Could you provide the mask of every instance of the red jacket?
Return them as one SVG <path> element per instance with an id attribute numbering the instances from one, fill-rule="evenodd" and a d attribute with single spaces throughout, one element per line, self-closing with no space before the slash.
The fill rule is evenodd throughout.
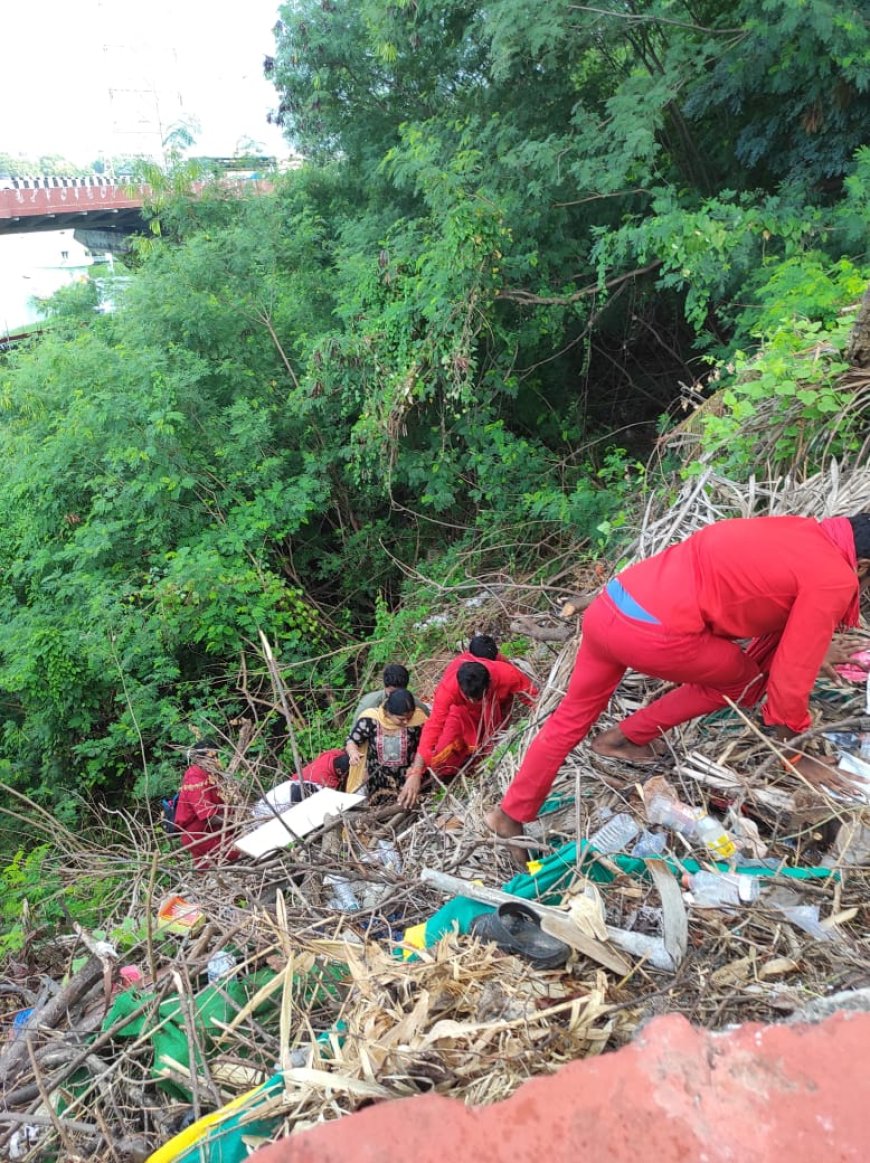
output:
<path id="1" fill-rule="evenodd" d="M 181 831 L 181 841 L 190 852 L 197 868 L 207 867 L 210 862 L 206 857 L 227 841 L 221 830 L 214 830 L 212 824 L 213 817 L 224 807 L 224 802 L 210 773 L 197 765 L 192 765 L 184 772 L 174 821 Z"/>
<path id="2" fill-rule="evenodd" d="M 337 757 L 345 754 L 344 749 L 338 748 L 323 752 L 307 765 L 302 768 L 301 780 L 334 789 L 340 789 L 342 778 L 335 774 L 334 767 L 334 761 Z M 292 778 L 299 779 L 298 774 Z"/>
<path id="3" fill-rule="evenodd" d="M 825 535 L 815 518 L 771 517 L 719 521 L 668 549 L 623 571 L 618 578 L 630 596 L 671 631 L 692 633 L 706 630 L 729 639 L 756 638 L 769 633 L 780 637 L 770 664 L 764 719 L 769 725 L 785 725 L 797 734 L 809 728 L 808 699 L 834 632 L 843 620 L 858 589 L 857 574 L 843 552 Z"/>
<path id="4" fill-rule="evenodd" d="M 466 651 L 457 656 L 447 667 L 435 691 L 431 715 L 423 726 L 418 752 L 427 765 L 431 762 L 450 711 L 455 706 L 463 707 L 474 717 L 477 728 L 478 742 L 482 743 L 490 738 L 506 720 L 512 707 L 514 695 L 529 705 L 539 693 L 529 677 L 508 661 L 482 659 Z M 456 676 L 461 665 L 467 662 L 481 663 L 490 673 L 490 684 L 482 700 L 477 703 L 470 701 L 460 690 Z"/>

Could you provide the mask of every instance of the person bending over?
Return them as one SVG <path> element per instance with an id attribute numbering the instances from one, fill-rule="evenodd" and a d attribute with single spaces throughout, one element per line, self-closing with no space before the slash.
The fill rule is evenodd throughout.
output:
<path id="1" fill-rule="evenodd" d="M 228 829 L 226 801 L 220 787 L 220 763 L 217 743 L 209 738 L 194 745 L 188 752 L 189 765 L 184 774 L 179 792 L 174 821 L 179 831 L 181 842 L 191 854 L 195 868 L 202 869 L 210 866 L 221 859 L 236 860 L 239 854 L 232 847 L 234 829 Z"/>
<path id="2" fill-rule="evenodd" d="M 488 811 L 485 822 L 499 837 L 516 837 L 537 815 L 566 756 L 587 736 L 628 668 L 680 685 L 596 737 L 591 748 L 598 754 L 636 763 L 655 761 L 656 741 L 674 726 L 725 707 L 728 700 L 751 708 L 766 694 L 763 719 L 782 742 L 810 728 L 809 695 L 821 667 L 833 660 L 832 636 L 836 630 L 858 624 L 860 595 L 870 570 L 870 513 L 847 518 L 766 517 L 720 521 L 615 576 L 584 613 L 582 638 L 566 695 L 533 741 L 500 806 Z M 809 782 L 832 787 L 848 786 L 827 763 L 795 754 L 794 765 Z M 738 639 L 751 639 L 744 649 Z"/>
<path id="3" fill-rule="evenodd" d="M 325 751 L 288 779 L 277 784 L 255 803 L 252 813 L 255 818 L 264 818 L 283 812 L 306 797 L 326 787 L 338 790 L 343 789 L 349 770 L 349 760 L 343 748 L 333 748 Z"/>
<path id="4" fill-rule="evenodd" d="M 478 762 L 491 751 L 496 734 L 509 716 L 515 696 L 529 706 L 539 693 L 530 678 L 510 662 L 478 658 L 465 651 L 448 666 L 435 692 L 432 712 L 423 729 L 417 756 L 408 771 L 398 799 L 400 806 L 411 807 L 416 803 L 425 770 L 429 768 L 442 779 L 451 778 L 466 764 Z"/>

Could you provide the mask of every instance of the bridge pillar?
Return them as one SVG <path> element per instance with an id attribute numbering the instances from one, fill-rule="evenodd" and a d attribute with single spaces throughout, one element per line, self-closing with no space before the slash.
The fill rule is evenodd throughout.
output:
<path id="1" fill-rule="evenodd" d="M 74 239 L 93 252 L 107 252 L 122 255 L 130 252 L 132 248 L 131 239 L 131 234 L 121 230 L 77 228 L 74 231 Z"/>

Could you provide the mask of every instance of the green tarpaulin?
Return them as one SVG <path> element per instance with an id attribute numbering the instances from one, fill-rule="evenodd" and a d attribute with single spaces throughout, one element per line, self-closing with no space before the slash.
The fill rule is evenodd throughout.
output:
<path id="1" fill-rule="evenodd" d="M 545 858 L 535 873 L 520 873 L 503 885 L 503 891 L 528 900 L 539 900 L 545 903 L 558 903 L 577 873 L 578 845 L 572 841 Z M 427 948 L 456 927 L 460 933 L 467 933 L 474 918 L 483 913 L 495 911 L 490 907 L 462 896 L 449 901 L 425 923 L 424 944 Z M 822 868 L 782 868 L 772 869 L 762 866 L 741 866 L 739 872 L 766 879 L 775 875 L 798 880 L 838 878 L 838 874 Z M 579 844 L 583 875 L 599 883 L 610 883 L 615 875 L 596 859 L 596 852 L 584 839 Z M 644 860 L 614 853 L 606 859 L 627 874 L 646 879 L 648 875 Z M 675 876 L 698 871 L 702 867 L 698 860 L 686 859 L 679 862 L 672 860 L 665 861 Z M 709 866 L 726 871 L 729 866 L 723 863 Z"/>

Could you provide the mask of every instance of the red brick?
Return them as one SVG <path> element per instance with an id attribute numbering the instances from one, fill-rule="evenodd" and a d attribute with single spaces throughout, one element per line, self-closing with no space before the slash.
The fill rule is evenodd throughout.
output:
<path id="1" fill-rule="evenodd" d="M 813 1026 L 745 1026 L 719 1035 L 699 1030 L 677 1015 L 655 1019 L 632 1044 L 614 1053 L 570 1064 L 551 1076 L 530 1080 L 505 1102 L 487 1107 L 467 1108 L 457 1101 L 434 1095 L 383 1103 L 261 1149 L 255 1163 L 439 1163 L 516 1163 L 520 1160 L 547 1163 L 837 1163 L 863 1163 L 870 1158 L 870 1014 L 839 1014 Z"/>

